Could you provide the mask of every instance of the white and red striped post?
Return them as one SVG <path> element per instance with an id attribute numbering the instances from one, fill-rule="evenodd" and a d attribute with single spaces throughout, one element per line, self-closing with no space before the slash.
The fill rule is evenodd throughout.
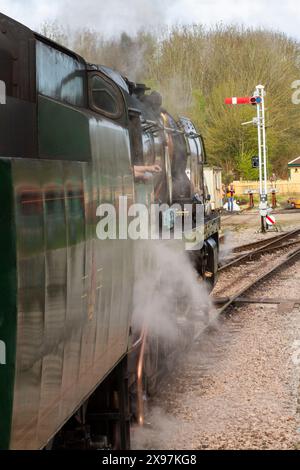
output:
<path id="1" fill-rule="evenodd" d="M 225 104 L 230 105 L 238 105 L 249 104 L 256 105 L 257 109 L 257 120 L 252 121 L 257 123 L 258 131 L 258 142 L 259 164 L 260 196 L 260 204 L 261 226 L 262 232 L 266 232 L 266 221 L 268 205 L 267 176 L 267 153 L 266 136 L 265 113 L 265 105 L 264 101 L 265 93 L 264 85 L 258 85 L 252 97 L 233 97 L 225 99 Z"/>
<path id="2" fill-rule="evenodd" d="M 256 87 L 255 96 L 261 101 L 257 106 L 257 115 L 258 137 L 259 163 L 260 189 L 260 201 L 261 229 L 264 234 L 266 231 L 266 219 L 268 212 L 268 201 L 267 178 L 267 152 L 266 137 L 265 114 L 265 103 L 264 105 L 265 90 L 263 85 L 259 85 Z"/>

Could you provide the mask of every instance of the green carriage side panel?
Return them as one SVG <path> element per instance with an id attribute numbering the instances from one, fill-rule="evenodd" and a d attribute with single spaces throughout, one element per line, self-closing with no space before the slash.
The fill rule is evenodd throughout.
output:
<path id="1" fill-rule="evenodd" d="M 13 172 L 16 207 L 17 238 L 18 296 L 18 325 L 16 366 L 13 415 L 13 424 L 11 440 L 11 448 L 15 448 L 16 436 L 20 441 L 25 435 L 25 430 L 31 433 L 31 438 L 36 441 L 36 431 L 38 420 L 38 407 L 40 399 L 40 378 L 43 371 L 41 357 L 43 356 L 47 337 L 45 332 L 47 319 L 44 315 L 46 301 L 45 296 L 45 286 L 47 274 L 45 255 L 45 247 L 50 238 L 50 247 L 58 245 L 53 238 L 60 237 L 65 226 L 61 222 L 64 218 L 64 204 L 59 204 L 60 188 L 56 181 L 51 180 L 45 189 L 45 195 L 50 201 L 45 200 L 42 184 L 42 175 L 49 178 L 49 172 L 45 161 L 42 169 L 42 162 L 33 160 L 19 159 L 13 161 Z M 51 224 L 56 217 L 58 221 L 58 229 L 53 232 Z M 56 170 L 58 177 L 62 174 L 61 164 Z M 59 238 L 58 243 L 64 243 Z M 60 162 L 53 162 L 58 166 Z M 50 223 L 45 224 L 45 220 Z"/>
<path id="2" fill-rule="evenodd" d="M 74 108 L 46 97 L 39 96 L 38 101 L 38 121 L 39 143 L 39 154 L 41 158 L 70 160 L 71 161 L 91 161 L 91 155 L 89 133 L 89 121 L 85 113 L 79 109 Z"/>
<path id="3" fill-rule="evenodd" d="M 130 159 L 129 135 L 126 129 L 107 120 L 92 118 L 89 123 L 89 135 L 93 158 L 91 162 L 66 161 L 38 159 L 14 159 L 12 164 L 15 199 L 18 288 L 18 316 L 16 366 L 10 449 L 41 449 L 86 399 L 126 352 L 132 308 L 133 264 L 133 246 L 130 240 L 98 240 L 96 234 L 97 221 L 96 210 L 101 201 L 115 203 L 119 195 L 127 195 L 129 201 L 133 201 L 133 178 Z"/>
<path id="4" fill-rule="evenodd" d="M 5 347 L 5 360 L 5 364 L 0 364 L 0 449 L 9 449 L 12 416 L 13 396 L 15 369 L 16 343 L 16 267 L 15 230 L 13 193 L 12 186 L 11 163 L 7 160 L 0 160 L 0 205 L 1 209 L 0 218 L 0 257 L 1 261 L 0 280 L 0 293 L 1 299 L 0 322 L 0 340 Z"/>

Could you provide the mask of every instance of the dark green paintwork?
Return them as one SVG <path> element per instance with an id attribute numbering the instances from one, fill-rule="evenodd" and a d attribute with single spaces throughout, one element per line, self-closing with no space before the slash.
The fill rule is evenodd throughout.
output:
<path id="1" fill-rule="evenodd" d="M 0 365 L 0 449 L 8 449 L 10 438 L 15 368 L 16 342 L 16 256 L 14 209 L 11 168 L 11 162 L 6 160 L 0 160 L 0 205 L 1 209 L 0 216 L 0 257 L 1 261 L 0 278 L 0 296 L 1 300 L 0 323 L 0 340 L 4 341 L 6 345 L 6 365 Z"/>
<path id="2" fill-rule="evenodd" d="M 96 216 L 96 209 L 101 202 L 115 202 L 120 194 L 128 194 L 129 201 L 133 199 L 133 178 L 130 161 L 128 130 L 117 124 L 93 117 L 89 119 L 88 137 L 91 143 L 92 162 L 33 159 L 12 159 L 13 184 L 16 202 L 18 301 L 18 328 L 12 429 L 9 447 L 13 449 L 37 449 L 43 447 L 80 404 L 126 352 L 132 307 L 133 267 L 133 247 L 131 241 L 108 240 L 102 241 L 96 238 L 96 226 L 99 220 Z"/>
<path id="3" fill-rule="evenodd" d="M 73 161 L 91 161 L 91 156 L 89 134 L 89 119 L 83 111 L 55 101 L 45 97 L 39 96 L 38 103 L 38 113 L 39 153 L 41 158 L 61 159 Z"/>

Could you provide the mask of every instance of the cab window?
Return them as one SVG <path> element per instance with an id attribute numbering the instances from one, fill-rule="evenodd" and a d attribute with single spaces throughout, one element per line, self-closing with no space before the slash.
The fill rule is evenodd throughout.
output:
<path id="1" fill-rule="evenodd" d="M 118 88 L 111 82 L 107 78 L 102 76 L 98 74 L 94 74 L 90 77 L 89 84 L 90 105 L 92 109 L 113 119 L 117 119 L 122 115 L 123 111 L 123 103 L 122 96 Z"/>
<path id="2" fill-rule="evenodd" d="M 83 108 L 86 104 L 85 91 L 85 65 L 76 58 L 37 40 L 36 47 L 36 66 L 37 90 L 39 94 L 70 105 Z"/>

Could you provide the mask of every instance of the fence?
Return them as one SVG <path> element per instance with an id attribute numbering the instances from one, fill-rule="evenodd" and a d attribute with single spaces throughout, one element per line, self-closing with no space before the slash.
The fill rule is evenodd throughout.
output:
<path id="1" fill-rule="evenodd" d="M 289 196 L 300 195 L 300 181 L 296 182 L 288 180 L 278 180 L 277 182 L 272 184 L 269 181 L 268 186 L 268 191 L 275 188 L 279 195 L 284 195 Z M 234 181 L 235 192 L 237 196 L 241 196 L 247 194 L 251 190 L 256 191 L 254 192 L 259 193 L 259 182 L 255 181 Z"/>

